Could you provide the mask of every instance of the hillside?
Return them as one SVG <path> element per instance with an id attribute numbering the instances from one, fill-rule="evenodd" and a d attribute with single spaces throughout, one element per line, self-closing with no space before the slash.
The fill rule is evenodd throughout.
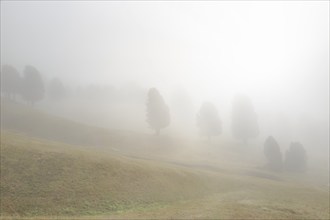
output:
<path id="1" fill-rule="evenodd" d="M 220 143 L 216 142 L 208 143 L 198 137 L 192 140 L 179 137 L 162 135 L 157 137 L 152 134 L 147 134 L 118 130 L 109 130 L 88 125 L 48 114 L 30 106 L 3 99 L 1 101 L 1 128 L 6 130 L 17 131 L 28 136 L 75 145 L 80 149 L 90 149 L 101 152 L 117 152 L 131 157 L 175 162 L 180 163 L 192 163 L 203 166 L 215 166 L 217 170 L 219 163 L 230 163 L 231 166 L 237 166 L 237 163 L 232 163 L 233 158 L 242 162 L 251 159 L 241 154 L 239 155 L 235 152 L 227 151 L 227 148 L 240 151 L 245 149 L 235 148 L 235 143 L 224 140 Z M 222 149 L 217 146 L 221 144 Z"/>
<path id="2" fill-rule="evenodd" d="M 216 144 L 166 137 L 157 137 L 121 131 L 111 131 L 86 125 L 55 117 L 26 106 L 8 102 L 1 105 L 2 116 L 1 141 L 1 215 L 3 219 L 12 218 L 30 217 L 42 219 L 68 216 L 87 219 L 92 218 L 122 218 L 126 219 L 147 218 L 214 218 L 236 219 L 240 218 L 285 219 L 329 219 L 329 189 L 322 184 L 306 181 L 309 177 L 305 174 L 290 175 L 286 173 L 271 173 L 260 168 L 248 158 L 249 154 L 241 155 L 236 152 L 237 148 L 231 142 L 220 142 L 220 149 Z"/>
<path id="3" fill-rule="evenodd" d="M 126 157 L 97 154 L 90 151 L 77 150 L 74 146 L 32 138 L 9 132 L 1 132 L 1 180 L 2 214 L 34 215 L 38 214 L 61 215 L 68 214 L 72 215 L 77 213 L 84 214 L 92 214 L 123 209 L 138 205 L 143 206 L 155 202 L 159 203 L 204 195 L 214 183 L 208 181 L 207 175 L 201 175 L 197 172 L 189 172 L 185 169 L 167 165 L 157 164 L 152 162 L 130 159 Z"/>
<path id="4" fill-rule="evenodd" d="M 74 146 L 32 138 L 10 132 L 1 132 L 1 212 L 3 216 L 29 216 L 102 215 L 106 214 L 115 218 L 120 217 L 134 218 L 140 215 L 152 218 L 165 216 L 172 217 L 178 216 L 184 218 L 196 212 L 204 217 L 227 216 L 231 217 L 244 216 L 252 212 L 254 216 L 267 216 L 265 210 L 270 210 L 273 216 L 288 218 L 293 217 L 316 218 L 325 218 L 328 210 L 327 195 L 325 191 L 304 186 L 267 178 L 257 178 L 252 176 L 234 175 L 218 172 L 211 172 L 185 168 L 173 165 L 129 158 L 123 156 L 98 154 L 87 150 L 79 150 Z M 211 204 L 207 208 L 204 204 Z"/>
<path id="5" fill-rule="evenodd" d="M 121 139 L 120 133 L 115 131 L 109 132 L 108 130 L 83 124 L 47 114 L 30 106 L 14 102 L 4 98 L 1 98 L 1 128 L 3 129 L 20 131 L 28 135 L 62 142 L 87 146 L 105 146 L 110 141 L 117 141 Z"/>

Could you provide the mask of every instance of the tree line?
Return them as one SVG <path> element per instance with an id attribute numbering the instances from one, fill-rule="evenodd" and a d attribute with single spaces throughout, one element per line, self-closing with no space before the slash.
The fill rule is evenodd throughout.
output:
<path id="1" fill-rule="evenodd" d="M 239 95 L 234 98 L 232 109 L 232 132 L 234 137 L 247 144 L 248 139 L 257 137 L 259 133 L 258 120 L 251 101 L 246 95 Z M 147 104 L 147 122 L 157 135 L 159 135 L 160 130 L 170 125 L 170 113 L 169 108 L 166 104 L 162 96 L 156 88 L 152 88 L 148 90 Z M 222 132 L 222 123 L 218 113 L 218 110 L 212 102 L 204 102 L 198 112 L 196 118 L 196 123 L 199 128 L 201 134 L 209 139 L 214 136 L 219 136 Z"/>
<path id="2" fill-rule="evenodd" d="M 286 152 L 284 161 L 282 158 L 282 154 L 279 146 L 276 140 L 271 136 L 266 139 L 264 146 L 264 153 L 268 163 L 265 167 L 273 171 L 280 171 L 284 170 L 296 172 L 305 172 L 307 165 L 307 159 L 306 152 L 302 144 L 298 142 L 292 142 L 289 149 Z M 247 144 L 248 139 L 257 137 L 259 133 L 259 129 L 257 115 L 250 99 L 246 96 L 242 95 L 238 95 L 234 99 L 232 106 L 232 133 L 235 138 Z M 169 108 L 165 103 L 164 99 L 156 88 L 151 88 L 148 93 L 147 104 L 147 121 L 151 128 L 155 130 L 156 135 L 159 135 L 161 129 L 162 129 L 170 125 L 170 113 Z M 200 133 L 209 139 L 213 136 L 219 136 L 222 132 L 222 124 L 217 110 L 214 104 L 210 102 L 204 102 L 201 106 L 196 118 L 197 124 L 200 130 Z"/>
<path id="3" fill-rule="evenodd" d="M 19 72 L 14 66 L 8 65 L 3 65 L 1 71 L 1 93 L 9 99 L 15 100 L 17 95 L 19 95 L 28 103 L 32 105 L 38 101 L 42 100 L 44 98 L 46 91 L 45 85 L 40 73 L 34 66 L 29 65 L 25 66 L 22 76 Z M 63 98 L 66 94 L 66 90 L 63 85 L 61 81 L 57 78 L 53 78 L 49 83 L 47 90 L 47 94 L 51 100 L 58 100 Z"/>

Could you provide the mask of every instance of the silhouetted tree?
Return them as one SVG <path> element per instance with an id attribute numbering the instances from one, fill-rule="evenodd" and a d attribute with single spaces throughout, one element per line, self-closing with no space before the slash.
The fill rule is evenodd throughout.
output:
<path id="1" fill-rule="evenodd" d="M 29 65 L 25 67 L 23 74 L 24 74 L 22 82 L 22 96 L 25 100 L 33 105 L 36 101 L 43 99 L 45 90 L 44 88 L 44 84 L 42 80 L 41 76 L 39 72 L 35 67 Z"/>
<path id="2" fill-rule="evenodd" d="M 9 65 L 3 65 L 1 71 L 1 91 L 4 95 L 6 97 L 15 99 L 15 95 L 19 93 L 21 80 L 19 73 L 13 66 Z"/>
<path id="3" fill-rule="evenodd" d="M 284 163 L 285 167 L 286 170 L 296 172 L 305 172 L 307 167 L 307 157 L 306 152 L 302 144 L 298 142 L 294 142 L 290 144 L 290 149 L 286 151 L 285 159 Z"/>
<path id="4" fill-rule="evenodd" d="M 167 105 L 165 103 L 162 96 L 160 94 L 156 88 L 151 88 L 148 93 L 147 106 L 147 121 L 152 129 L 154 129 L 157 135 L 159 135 L 160 131 L 160 129 L 164 128 L 168 126 L 170 122 L 170 118 L 169 109 Z"/>
<path id="5" fill-rule="evenodd" d="M 238 139 L 242 140 L 245 144 L 249 138 L 253 138 L 257 136 L 259 133 L 259 129 L 258 125 L 257 116 L 254 110 L 254 108 L 250 99 L 246 96 L 240 95 L 241 96 L 236 96 L 233 102 L 232 111 L 232 128 L 233 136 Z"/>
<path id="6" fill-rule="evenodd" d="M 266 157 L 268 162 L 267 167 L 272 170 L 277 171 L 281 171 L 283 167 L 282 155 L 280 149 L 280 148 L 276 140 L 271 136 L 269 136 L 266 140 L 264 144 L 264 153 Z"/>
<path id="7" fill-rule="evenodd" d="M 49 98 L 55 101 L 57 101 L 63 99 L 66 95 L 66 90 L 61 80 L 57 78 L 53 78 L 49 83 L 48 90 L 48 94 Z"/>
<path id="8" fill-rule="evenodd" d="M 208 137 L 208 139 L 213 136 L 220 135 L 222 131 L 222 127 L 220 118 L 219 117 L 218 112 L 216 108 L 212 103 L 208 102 L 204 102 L 201 107 L 200 110 L 197 115 L 197 124 L 200 129 L 202 135 L 204 135 Z"/>

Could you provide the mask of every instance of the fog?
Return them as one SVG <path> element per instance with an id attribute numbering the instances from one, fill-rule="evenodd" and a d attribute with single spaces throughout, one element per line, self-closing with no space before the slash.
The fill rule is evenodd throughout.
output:
<path id="1" fill-rule="evenodd" d="M 120 2 L 114 1 L 53 1 L 49 2 L 33 1 L 1 1 L 1 64 L 8 64 L 14 66 L 21 73 L 26 65 L 31 65 L 38 69 L 46 85 L 54 77 L 59 78 L 65 86 L 68 94 L 65 99 L 55 102 L 51 101 L 47 96 L 34 107 L 71 119 L 105 128 L 138 132 L 154 135 L 146 122 L 146 111 L 147 93 L 150 88 L 157 88 L 168 106 L 171 118 L 170 125 L 161 130 L 161 135 L 174 136 L 186 135 L 195 138 L 201 138 L 196 123 L 196 116 L 203 102 L 212 102 L 217 108 L 222 125 L 222 134 L 217 139 L 233 139 L 231 124 L 233 98 L 238 94 L 244 94 L 250 98 L 258 119 L 259 135 L 253 139 L 257 149 L 262 149 L 262 144 L 268 136 L 274 136 L 283 149 L 288 149 L 290 142 L 300 141 L 305 147 L 308 154 L 328 159 L 329 134 L 329 2 L 325 1 L 265 1 L 228 2 L 224 1 L 183 1 L 179 2 L 167 1 Z"/>

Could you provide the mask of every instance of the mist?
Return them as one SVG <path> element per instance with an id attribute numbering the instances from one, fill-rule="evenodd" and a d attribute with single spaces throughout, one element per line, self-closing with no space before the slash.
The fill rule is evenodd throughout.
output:
<path id="1" fill-rule="evenodd" d="M 255 1 L 183 1 L 179 2 L 165 1 L 120 2 L 114 1 L 53 1 L 49 2 L 33 1 L 1 1 L 1 67 L 9 65 L 15 68 L 22 79 L 27 77 L 26 72 L 39 72 L 43 84 L 40 88 L 43 92 L 42 98 L 32 100 L 20 89 L 13 101 L 50 115 L 117 133 L 125 133 L 122 137 L 122 152 L 133 157 L 163 161 L 171 161 L 176 164 L 198 162 L 199 166 L 214 166 L 226 169 L 259 167 L 272 169 L 272 161 L 283 161 L 284 167 L 291 150 L 303 148 L 307 158 L 306 176 L 299 179 L 307 184 L 316 176 L 324 182 L 316 184 L 328 185 L 329 159 L 329 1 L 269 1 L 265 2 Z M 10 121 L 4 112 L 2 129 L 20 130 L 16 124 L 19 117 L 13 116 Z M 1 98 L 7 100 L 11 92 L 4 89 Z M 30 135 L 29 130 L 33 131 L 33 124 L 21 130 Z M 4 77 L 2 68 L 2 87 L 10 84 Z M 63 141 L 54 133 L 46 138 Z M 95 135 L 92 144 L 104 142 Z M 119 144 L 108 148 L 121 151 Z M 217 162 L 218 153 L 226 165 Z M 274 162 L 275 171 L 281 167 Z M 236 122 L 243 127 L 235 127 Z"/>

